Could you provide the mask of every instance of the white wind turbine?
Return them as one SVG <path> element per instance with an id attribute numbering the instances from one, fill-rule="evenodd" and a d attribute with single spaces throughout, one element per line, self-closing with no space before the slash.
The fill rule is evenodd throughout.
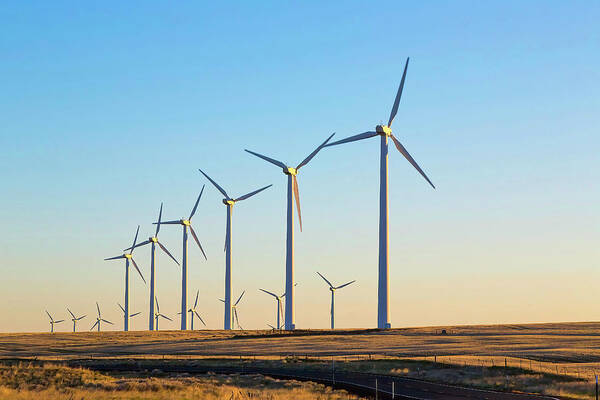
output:
<path id="1" fill-rule="evenodd" d="M 287 177 L 287 222 L 286 245 L 286 291 L 287 295 L 285 307 L 285 330 L 291 330 L 295 329 L 295 311 L 294 302 L 295 298 L 294 285 L 294 237 L 293 214 L 293 196 L 295 198 L 300 228 L 302 232 L 302 226 L 298 185 L 297 180 L 297 174 L 300 168 L 308 163 L 329 141 L 335 134 L 335 133 L 330 136 L 310 154 L 295 168 L 289 167 L 282 162 L 249 150 L 245 151 L 258 157 L 281 168 Z"/>
<path id="2" fill-rule="evenodd" d="M 72 311 L 68 308 L 67 309 L 72 318 L 73 326 L 73 332 L 76 332 L 76 325 L 78 321 L 86 317 L 86 315 L 84 315 L 80 317 L 76 317 Z"/>
<path id="3" fill-rule="evenodd" d="M 159 304 L 157 299 L 155 299 L 156 303 L 156 311 L 154 315 L 155 321 L 155 330 L 159 331 L 159 318 L 162 318 L 172 321 L 172 319 L 165 315 L 161 313 L 160 312 Z"/>
<path id="4" fill-rule="evenodd" d="M 355 282 L 355 280 L 353 280 L 337 287 L 332 285 L 330 281 L 325 278 L 322 274 L 317 271 L 317 274 L 329 285 L 329 289 L 331 293 L 331 306 L 330 310 L 331 322 L 331 329 L 335 329 L 334 322 L 334 317 L 335 291 L 342 288 L 347 286 Z"/>
<path id="5" fill-rule="evenodd" d="M 146 282 L 137 264 L 133 258 L 132 253 L 136 245 L 138 235 L 139 231 L 139 225 L 138 225 L 133 244 L 129 249 L 130 249 L 129 253 L 125 253 L 122 255 L 104 259 L 109 260 L 125 259 L 125 279 L 124 314 L 124 331 L 129 331 L 129 272 L 130 260 L 145 284 Z"/>
<path id="6" fill-rule="evenodd" d="M 167 249 L 158 239 L 158 234 L 160 229 L 163 204 L 161 203 L 158 220 L 156 227 L 155 235 L 151 237 L 147 240 L 136 245 L 135 247 L 140 247 L 151 243 L 151 264 L 150 277 L 149 320 L 149 330 L 154 330 L 154 301 L 156 296 L 155 291 L 156 285 L 155 280 L 156 258 L 156 244 L 178 265 L 180 264 Z"/>
<path id="7" fill-rule="evenodd" d="M 123 314 L 125 315 L 125 310 L 121 304 L 119 303 L 117 303 Z M 137 313 L 133 313 L 129 315 L 130 318 L 138 315 L 142 313 L 140 312 L 135 312 Z"/>
<path id="8" fill-rule="evenodd" d="M 187 290 L 187 251 L 188 227 L 191 234 L 203 255 L 205 259 L 207 259 L 206 255 L 194 230 L 191 224 L 191 220 L 195 213 L 204 189 L 204 184 L 202 189 L 188 218 L 184 219 L 162 222 L 162 224 L 181 225 L 183 229 L 183 239 L 182 262 L 182 279 L 181 302 L 181 330 L 186 330 L 187 328 Z"/>
<path id="9" fill-rule="evenodd" d="M 234 321 L 238 328 L 238 329 L 243 330 L 239 322 L 238 314 L 237 311 L 237 307 L 240 301 L 244 295 L 245 294 L 245 290 L 244 290 L 237 300 L 231 307 L 232 312 Z M 221 302 L 225 303 L 225 300 L 221 299 L 219 299 Z"/>
<path id="10" fill-rule="evenodd" d="M 377 125 L 375 131 L 370 131 L 362 133 L 328 144 L 327 146 L 331 146 L 360 140 L 370 138 L 376 136 L 380 136 L 380 172 L 379 231 L 378 306 L 378 329 L 391 329 L 389 299 L 389 270 L 388 249 L 389 245 L 388 218 L 389 203 L 388 194 L 388 138 L 391 138 L 396 148 L 427 181 L 434 188 L 436 188 L 417 163 L 396 137 L 392 134 L 391 125 L 397 113 L 400 100 L 402 93 L 409 61 L 408 57 L 406 63 L 399 88 L 390 114 L 389 120 L 387 125 Z"/>
<path id="11" fill-rule="evenodd" d="M 54 325 L 60 323 L 64 321 L 65 320 L 54 320 L 52 316 L 51 316 L 47 310 L 46 311 L 45 309 L 46 313 L 50 319 L 50 324 L 51 328 L 50 332 L 53 333 L 54 331 Z"/>
<path id="12" fill-rule="evenodd" d="M 280 322 L 280 315 L 283 316 L 282 300 L 286 295 L 285 291 L 282 295 L 277 295 L 274 293 L 261 288 L 260 290 L 265 293 L 271 296 L 275 299 L 276 303 L 276 313 L 277 329 L 280 330 L 282 326 Z M 295 282 L 294 287 L 298 285 L 299 284 Z"/>
<path id="13" fill-rule="evenodd" d="M 97 327 L 97 331 L 100 332 L 101 330 L 101 322 L 104 322 L 113 325 L 113 323 L 109 321 L 102 318 L 99 306 L 97 302 L 96 301 L 98 315 L 94 324 L 90 329 L 90 331 L 94 329 L 94 327 Z"/>
<path id="14" fill-rule="evenodd" d="M 224 327 L 225 331 L 231 329 L 231 314 L 232 268 L 231 250 L 232 226 L 232 213 L 234 204 L 238 202 L 249 198 L 273 185 L 266 186 L 234 199 L 229 196 L 226 191 L 205 173 L 201 170 L 199 170 L 217 189 L 225 198 L 222 201 L 227 208 L 227 215 L 226 230 L 225 245 L 224 249 L 226 254 L 225 259 L 226 268 L 225 269 L 225 300 Z"/>
<path id="15" fill-rule="evenodd" d="M 197 307 L 199 294 L 199 290 L 197 290 L 196 298 L 195 299 L 194 306 L 189 309 L 187 313 L 190 313 L 191 326 L 191 330 L 194 330 L 194 315 L 200 320 L 205 327 L 207 326 L 197 311 Z"/>

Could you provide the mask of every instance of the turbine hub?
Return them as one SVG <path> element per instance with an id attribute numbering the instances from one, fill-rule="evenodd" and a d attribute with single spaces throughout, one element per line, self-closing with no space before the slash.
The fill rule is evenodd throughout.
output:
<path id="1" fill-rule="evenodd" d="M 149 240 L 150 241 L 154 243 L 157 243 L 158 241 L 159 240 L 155 237 L 150 237 Z"/>
<path id="2" fill-rule="evenodd" d="M 124 258 L 131 259 L 132 257 L 132 255 L 128 253 L 127 252 L 124 256 L 126 257 Z"/>
<path id="3" fill-rule="evenodd" d="M 385 125 L 377 125 L 376 128 L 376 132 L 380 134 L 380 135 L 384 135 L 389 137 L 392 133 L 392 132 L 391 128 Z"/>
<path id="4" fill-rule="evenodd" d="M 297 175 L 297 171 L 296 169 L 291 167 L 286 167 L 288 168 L 283 170 L 284 174 L 289 175 L 295 176 Z"/>
<path id="5" fill-rule="evenodd" d="M 186 226 L 189 226 L 191 224 L 189 220 L 182 220 L 181 223 Z"/>
<path id="6" fill-rule="evenodd" d="M 223 204 L 228 205 L 229 205 L 233 206 L 235 202 L 234 200 L 228 199 L 223 199 Z"/>

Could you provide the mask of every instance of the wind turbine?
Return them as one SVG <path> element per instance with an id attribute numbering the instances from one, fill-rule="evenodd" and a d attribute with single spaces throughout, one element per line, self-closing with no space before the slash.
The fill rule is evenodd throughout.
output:
<path id="1" fill-rule="evenodd" d="M 392 123 L 397 113 L 402 93 L 406 75 L 409 59 L 407 58 L 406 63 L 402 77 L 387 125 L 377 125 L 374 131 L 370 131 L 362 133 L 328 144 L 327 146 L 331 146 L 366 139 L 377 136 L 381 136 L 380 143 L 380 164 L 379 241 L 378 316 L 378 329 L 385 329 L 391 328 L 389 300 L 389 268 L 388 249 L 389 245 L 388 218 L 389 203 L 388 194 L 388 138 L 391 138 L 396 148 L 408 161 L 427 181 L 435 190 L 435 187 L 431 181 L 406 149 L 393 134 L 391 128 Z"/>
<path id="2" fill-rule="evenodd" d="M 317 274 L 329 285 L 329 289 L 331 292 L 331 307 L 330 311 L 331 319 L 331 330 L 335 329 L 334 324 L 334 307 L 335 291 L 342 288 L 347 286 L 355 282 L 355 280 L 353 280 L 349 282 L 339 286 L 333 286 L 330 281 L 325 278 L 322 274 L 317 271 Z"/>
<path id="3" fill-rule="evenodd" d="M 139 225 L 138 225 L 134 239 L 133 244 L 129 249 L 129 253 L 125 253 L 122 255 L 104 259 L 109 260 L 125 259 L 125 281 L 124 316 L 124 331 L 129 331 L 129 271 L 130 261 L 132 262 L 135 268 L 139 274 L 144 283 L 146 282 L 137 264 L 133 258 L 132 253 L 135 247 L 139 231 Z"/>
<path id="4" fill-rule="evenodd" d="M 55 321 L 52 316 L 51 316 L 47 310 L 45 310 L 47 314 L 50 319 L 51 330 L 50 331 L 52 334 L 54 331 L 54 324 L 57 324 L 62 322 L 65 320 L 61 320 Z"/>
<path id="5" fill-rule="evenodd" d="M 95 324 L 90 328 L 90 332 L 92 330 L 97 326 L 97 331 L 100 332 L 101 330 L 101 322 L 104 322 L 113 325 L 113 323 L 109 321 L 102 318 L 101 315 L 100 309 L 98 303 L 96 302 L 98 314 Z"/>
<path id="6" fill-rule="evenodd" d="M 276 316 L 277 324 L 277 329 L 281 330 L 280 315 L 283 315 L 282 300 L 286 295 L 285 291 L 282 295 L 277 295 L 274 293 L 261 288 L 260 290 L 265 293 L 273 297 L 276 301 L 276 310 L 277 318 Z M 293 287 L 297 286 L 296 282 Z"/>
<path id="7" fill-rule="evenodd" d="M 155 287 L 156 287 L 155 280 L 156 256 L 156 244 L 178 265 L 180 264 L 167 249 L 158 239 L 158 234 L 160 229 L 163 203 L 161 203 L 158 220 L 156 227 L 155 235 L 151 237 L 147 240 L 136 245 L 135 247 L 140 247 L 151 243 L 151 273 L 150 278 L 149 321 L 149 330 L 154 330 L 154 313 Z"/>
<path id="8" fill-rule="evenodd" d="M 191 224 L 191 220 L 195 213 L 204 189 L 204 184 L 202 189 L 188 218 L 184 219 L 162 222 L 164 224 L 181 225 L 183 229 L 183 241 L 182 264 L 182 280 L 181 303 L 181 330 L 186 330 L 187 328 L 187 276 L 187 250 L 188 228 L 205 259 L 207 259 L 206 255 L 194 230 Z"/>
<path id="9" fill-rule="evenodd" d="M 243 330 L 239 322 L 239 320 L 237 312 L 237 306 L 240 301 L 244 295 L 245 294 L 245 290 L 244 290 L 237 300 L 231 307 L 234 321 L 238 328 L 238 329 Z M 225 303 L 225 299 L 218 299 L 222 302 Z"/>
<path id="10" fill-rule="evenodd" d="M 160 311 L 159 304 L 157 299 L 155 299 L 156 303 L 156 313 L 154 314 L 155 322 L 155 327 L 157 331 L 159 330 L 159 326 L 158 321 L 159 323 L 159 317 L 161 317 L 170 321 L 172 321 L 172 319 L 165 315 L 160 313 Z"/>
<path id="11" fill-rule="evenodd" d="M 194 314 L 200 320 L 205 327 L 207 326 L 199 314 L 196 309 L 197 307 L 199 294 L 199 290 L 197 290 L 196 298 L 195 299 L 194 306 L 187 311 L 190 313 L 191 325 L 191 330 L 194 330 Z"/>
<path id="12" fill-rule="evenodd" d="M 86 315 L 80 316 L 82 317 L 77 317 L 73 314 L 69 308 L 67 308 L 68 311 L 72 318 L 73 326 L 73 332 L 76 332 L 76 323 L 80 320 L 86 317 Z"/>
<path id="13" fill-rule="evenodd" d="M 330 136 L 301 162 L 296 168 L 289 167 L 282 162 L 249 150 L 245 151 L 281 168 L 287 177 L 287 222 L 286 245 L 286 293 L 288 293 L 285 306 L 285 330 L 291 330 L 295 329 L 294 286 L 294 237 L 293 214 L 293 195 L 295 198 L 300 228 L 302 232 L 302 226 L 298 185 L 297 180 L 297 174 L 300 168 L 308 163 L 329 141 L 335 134 L 335 133 Z"/>
<path id="14" fill-rule="evenodd" d="M 125 310 L 121 304 L 119 303 L 117 303 L 123 314 L 125 314 Z M 135 312 L 137 313 L 133 313 L 129 315 L 129 317 L 133 317 L 138 315 L 142 313 L 140 312 Z"/>
<path id="15" fill-rule="evenodd" d="M 237 198 L 233 198 L 228 195 L 226 191 L 205 173 L 199 169 L 199 170 L 217 189 L 225 198 L 222 201 L 227 208 L 226 238 L 225 239 L 225 251 L 226 255 L 225 260 L 226 267 L 225 274 L 225 300 L 224 327 L 225 330 L 231 330 L 231 279 L 232 272 L 231 263 L 231 245 L 232 215 L 233 207 L 235 203 L 249 198 L 273 185 L 266 186 Z"/>

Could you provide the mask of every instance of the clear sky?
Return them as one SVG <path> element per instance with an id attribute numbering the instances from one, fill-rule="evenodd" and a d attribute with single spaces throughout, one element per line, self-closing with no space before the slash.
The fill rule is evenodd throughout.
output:
<path id="1" fill-rule="evenodd" d="M 263 328 L 275 318 L 275 303 L 257 289 L 284 290 L 285 176 L 276 168 L 242 151 L 245 147 L 296 164 L 334 131 L 337 139 L 368 130 L 387 120 L 406 57 L 412 57 L 394 132 L 438 186 L 434 191 L 392 147 L 390 159 L 391 310 L 393 327 L 445 324 L 599 320 L 600 150 L 600 3 L 594 1 L 402 2 L 234 2 L 225 4 L 122 2 L 6 2 L 0 6 L 0 168 L 2 179 L 0 202 L 0 331 L 48 330 L 46 308 L 58 318 L 66 317 L 66 307 L 88 315 L 81 328 L 90 328 L 97 300 L 116 330 L 123 326 L 116 303 L 123 301 L 123 264 L 102 261 L 130 245 L 138 223 L 144 240 L 150 235 L 162 200 L 166 219 L 187 216 L 202 185 L 208 184 L 194 221 L 209 258 L 206 262 L 190 242 L 190 300 L 199 288 L 201 312 L 211 329 L 222 327 L 224 272 L 225 209 L 219 193 L 196 170 L 202 168 L 235 196 L 273 182 L 273 187 L 236 207 L 233 230 L 233 293 L 247 292 L 238 310 L 244 328 Z M 336 299 L 338 327 L 374 327 L 376 320 L 379 143 L 375 139 L 323 150 L 299 175 L 304 231 L 296 233 L 297 327 L 325 328 L 329 320 L 329 292 L 315 272 L 319 271 L 337 284 L 356 278 L 357 283 L 339 292 Z M 156 286 L 162 311 L 173 318 L 178 311 L 180 280 L 179 268 L 160 253 Z M 136 330 L 147 327 L 147 289 L 133 274 L 131 310 L 145 312 L 131 323 Z M 180 259 L 181 228 L 164 226 L 161 240 Z M 147 279 L 149 275 L 149 248 L 134 253 Z M 161 323 L 162 328 L 177 328 L 176 323 Z"/>

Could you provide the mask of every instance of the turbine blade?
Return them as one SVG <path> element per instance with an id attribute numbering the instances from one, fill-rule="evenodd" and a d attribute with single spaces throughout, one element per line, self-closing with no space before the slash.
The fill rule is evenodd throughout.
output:
<path id="1" fill-rule="evenodd" d="M 224 303 L 226 301 L 222 299 L 217 299 L 220 301 Z"/>
<path id="2" fill-rule="evenodd" d="M 244 195 L 234 200 L 235 202 L 241 201 L 253 196 L 253 195 L 257 194 L 262 191 L 272 186 L 272 184 L 269 185 Z"/>
<path id="3" fill-rule="evenodd" d="M 278 296 L 277 295 L 273 293 L 268 291 L 261 288 L 262 289 L 258 289 L 276 298 L 277 300 Z"/>
<path id="4" fill-rule="evenodd" d="M 173 220 L 171 221 L 163 221 L 160 223 L 161 225 L 170 224 L 181 224 L 181 220 Z M 153 223 L 153 224 L 157 225 L 158 223 L 157 222 Z"/>
<path id="5" fill-rule="evenodd" d="M 54 323 L 60 323 L 64 321 L 65 320 L 56 320 L 58 321 L 54 321 Z"/>
<path id="6" fill-rule="evenodd" d="M 98 314 L 99 317 L 101 313 L 100 314 L 100 309 L 98 303 L 99 302 L 96 302 Z"/>
<path id="7" fill-rule="evenodd" d="M 119 255 L 121 256 L 117 256 L 103 259 L 106 261 L 107 260 L 113 260 L 125 258 L 125 256 L 123 255 Z"/>
<path id="8" fill-rule="evenodd" d="M 205 326 L 206 326 L 205 322 L 203 320 L 200 315 L 199 315 L 197 311 L 194 310 L 195 315 L 196 315 L 203 324 Z"/>
<path id="9" fill-rule="evenodd" d="M 132 254 L 133 250 L 136 246 L 137 239 L 139 232 L 140 226 L 138 225 L 134 239 L 133 244 L 130 251 L 130 254 Z"/>
<path id="10" fill-rule="evenodd" d="M 226 199 L 230 199 L 229 195 L 227 194 L 225 190 L 212 179 L 205 173 L 200 169 L 199 170 L 221 193 Z"/>
<path id="11" fill-rule="evenodd" d="M 332 288 L 334 287 L 329 280 L 326 279 L 322 274 L 317 271 L 317 274 Z"/>
<path id="12" fill-rule="evenodd" d="M 237 309 L 234 308 L 233 311 L 234 311 L 234 315 L 236 323 L 239 329 L 240 327 L 239 320 L 238 318 Z"/>
<path id="13" fill-rule="evenodd" d="M 334 132 L 332 135 L 331 135 L 308 156 L 296 167 L 297 170 L 308 163 L 322 148 L 326 146 L 329 141 L 335 134 Z"/>
<path id="14" fill-rule="evenodd" d="M 159 303 L 156 296 L 155 295 L 155 300 L 157 308 L 157 313 L 160 313 Z"/>
<path id="15" fill-rule="evenodd" d="M 299 194 L 297 179 L 296 175 L 292 175 L 293 184 L 293 188 L 295 199 L 297 210 L 299 222 L 300 231 L 302 231 L 302 225 L 301 212 Z"/>
<path id="16" fill-rule="evenodd" d="M 73 314 L 69 308 L 67 308 L 67 309 L 69 313 L 72 317 L 74 319 L 76 319 L 75 315 Z"/>
<path id="17" fill-rule="evenodd" d="M 389 120 L 388 125 L 388 127 L 391 127 L 394 117 L 396 116 L 400 100 L 402 93 L 408 66 L 409 60 L 409 58 L 407 58 L 404 70 L 402 77 L 394 103 L 391 111 Z"/>
<path id="18" fill-rule="evenodd" d="M 354 281 L 351 281 L 342 285 L 339 286 L 334 289 L 340 289 L 353 283 L 357 281 L 356 280 L 352 280 Z"/>
<path id="19" fill-rule="evenodd" d="M 276 329 L 273 325 L 267 324 L 271 329 L 275 330 Z"/>
<path id="20" fill-rule="evenodd" d="M 144 283 L 146 284 L 145 278 L 143 276 L 137 264 L 133 258 L 131 258 L 131 260 L 133 264 L 140 276 Z"/>
<path id="21" fill-rule="evenodd" d="M 141 242 L 136 244 L 134 248 L 136 248 L 141 247 L 150 243 L 152 242 L 149 240 L 145 240 L 147 241 Z M 130 247 L 123 250 L 124 251 L 132 250 L 132 247 Z"/>
<path id="22" fill-rule="evenodd" d="M 240 295 L 238 299 L 234 304 L 234 306 L 238 306 L 237 305 L 240 301 L 245 293 L 245 290 L 244 290 L 241 295 Z"/>
<path id="23" fill-rule="evenodd" d="M 172 319 L 165 315 L 161 314 L 159 314 L 159 316 L 166 319 L 170 321 L 172 321 Z"/>
<path id="24" fill-rule="evenodd" d="M 279 302 L 279 307 L 282 319 L 284 317 L 284 313 L 283 309 L 282 302 Z"/>
<path id="25" fill-rule="evenodd" d="M 355 135 L 330 143 L 329 143 L 324 147 L 327 147 L 342 144 L 356 141 L 365 139 L 376 136 L 379 134 L 377 132 L 369 131 L 367 132 L 366 132 Z"/>
<path id="26" fill-rule="evenodd" d="M 194 304 L 194 308 L 198 307 L 197 306 L 199 294 L 199 290 L 197 290 L 197 292 Z"/>
<path id="27" fill-rule="evenodd" d="M 192 220 L 191 219 L 195 213 L 200 199 L 203 193 L 204 187 L 205 189 L 205 185 L 203 185 L 200 193 L 198 197 L 192 210 L 188 219 L 188 220 Z"/>
<path id="28" fill-rule="evenodd" d="M 155 233 L 155 237 L 157 237 L 160 229 L 162 213 L 163 205 L 162 201 L 160 207 L 158 220 L 156 229 Z"/>
<path id="29" fill-rule="evenodd" d="M 107 320 L 103 319 L 101 319 L 101 321 L 109 324 L 114 325 L 113 323 Z"/>
<path id="30" fill-rule="evenodd" d="M 417 163 L 408 152 L 395 136 L 392 133 L 391 137 L 397 149 L 413 166 L 427 181 L 435 190 L 435 187 L 431 181 Z"/>
<path id="31" fill-rule="evenodd" d="M 90 329 L 90 331 L 92 330 L 98 325 L 99 321 L 97 320 Z"/>
<path id="32" fill-rule="evenodd" d="M 159 246 L 177 265 L 181 265 L 179 263 L 174 257 L 166 248 L 166 247 L 162 245 L 163 244 L 158 241 L 157 242 Z"/>
<path id="33" fill-rule="evenodd" d="M 124 314 L 125 312 L 125 310 L 120 303 L 117 303 L 119 307 L 122 311 Z"/>
<path id="34" fill-rule="evenodd" d="M 86 317 L 86 315 L 84 315 L 78 318 L 75 319 L 78 320 L 78 321 Z"/>
<path id="35" fill-rule="evenodd" d="M 282 162 L 271 158 L 252 151 L 245 149 L 245 151 L 258 157 L 264 160 L 282 168 L 286 170 L 287 170 L 288 167 Z"/>
<path id="36" fill-rule="evenodd" d="M 133 317 L 138 315 L 142 313 L 141 312 L 137 312 L 129 315 L 131 316 L 129 317 Z"/>
<path id="37" fill-rule="evenodd" d="M 52 317 L 47 310 L 45 310 L 47 315 L 48 315 L 51 321 L 53 321 L 53 318 Z"/>
<path id="38" fill-rule="evenodd" d="M 194 239 L 201 251 L 206 261 L 207 259 L 206 255 L 195 232 L 191 225 L 189 226 L 190 230 L 190 231 Z"/>

